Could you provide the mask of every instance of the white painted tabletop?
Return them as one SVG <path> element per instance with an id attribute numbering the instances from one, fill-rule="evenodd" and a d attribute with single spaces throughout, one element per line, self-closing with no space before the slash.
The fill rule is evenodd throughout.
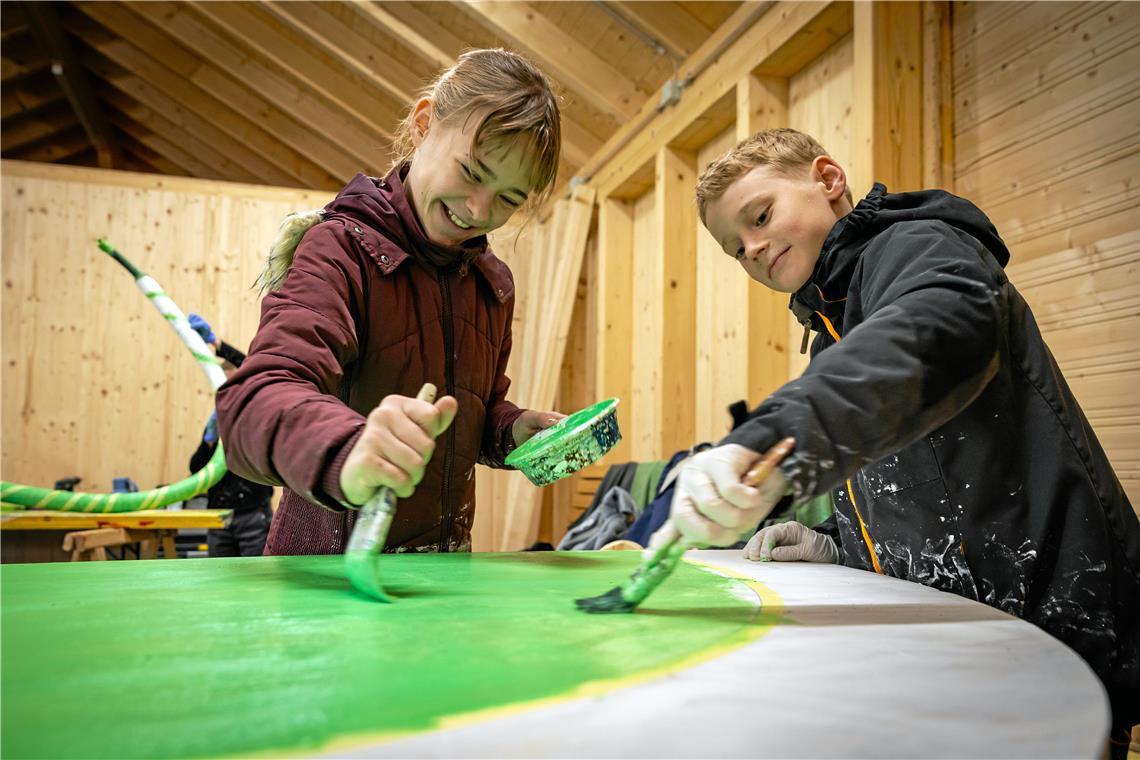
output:
<path id="1" fill-rule="evenodd" d="M 934 758 L 1101 758 L 1109 726 L 1108 700 L 1098 679 L 1077 654 L 1036 627 L 988 606 L 917 584 L 844 567 L 798 563 L 755 563 L 743 560 L 739 551 L 692 551 L 693 559 L 760 580 L 783 598 L 787 621 L 752 643 L 692 668 L 597 697 L 562 703 L 477 724 L 353 750 L 337 749 L 336 757 L 442 757 L 833 758 L 929 757 Z"/>

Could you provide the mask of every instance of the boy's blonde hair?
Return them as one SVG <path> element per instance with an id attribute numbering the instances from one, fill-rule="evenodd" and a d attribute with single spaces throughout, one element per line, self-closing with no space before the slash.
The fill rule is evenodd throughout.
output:
<path id="1" fill-rule="evenodd" d="M 738 143 L 732 150 L 710 163 L 698 179 L 696 196 L 701 222 L 706 224 L 706 213 L 708 205 L 721 197 L 731 184 L 741 176 L 759 166 L 767 166 L 780 173 L 790 173 L 794 170 L 810 166 L 816 157 L 829 154 L 815 139 L 806 134 L 790 128 L 774 128 L 760 131 Z M 848 187 L 844 192 L 849 202 L 853 198 Z"/>
<path id="2" fill-rule="evenodd" d="M 502 49 L 477 49 L 466 52 L 418 96 L 431 98 L 433 123 L 448 123 L 479 114 L 482 120 L 475 129 L 473 147 L 499 142 L 509 145 L 523 139 L 534 157 L 529 178 L 533 191 L 525 205 L 530 209 L 544 203 L 553 188 L 560 160 L 561 138 L 560 111 L 557 97 L 543 73 L 523 57 Z M 283 222 L 255 285 L 262 294 L 275 290 L 283 283 L 295 250 L 304 234 L 321 220 L 320 209 L 288 215 Z M 412 133 L 415 102 L 398 128 L 393 144 L 394 167 L 411 159 L 415 151 Z"/>

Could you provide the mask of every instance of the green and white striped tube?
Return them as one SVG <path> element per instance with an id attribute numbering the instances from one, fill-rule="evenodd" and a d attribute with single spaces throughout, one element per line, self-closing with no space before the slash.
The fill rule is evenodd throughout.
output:
<path id="1" fill-rule="evenodd" d="M 108 494 L 61 491 L 0 481 L 0 501 L 7 507 L 93 513 L 126 512 L 158 508 L 202 494 L 219 481 L 226 472 L 224 449 L 219 441 L 214 454 L 203 468 L 189 477 L 176 483 L 142 492 Z M 154 279 L 142 272 L 105 240 L 99 239 L 98 246 L 134 276 L 136 284 L 180 337 L 205 373 L 215 391 L 225 380 L 225 374 L 204 341 L 190 326 L 185 316 Z"/>

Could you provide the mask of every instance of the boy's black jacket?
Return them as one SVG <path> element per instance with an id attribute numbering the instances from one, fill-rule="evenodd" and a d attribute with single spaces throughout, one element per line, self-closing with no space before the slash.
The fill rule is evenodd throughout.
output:
<path id="1" fill-rule="evenodd" d="M 1134 711 L 1140 686 L 1140 532 L 1136 516 L 1097 439 L 1042 338 L 1030 309 L 1002 271 L 1010 255 L 988 218 L 970 202 L 941 191 L 890 194 L 880 184 L 830 231 L 810 281 L 792 297 L 792 312 L 818 332 L 806 372 L 770 396 L 726 440 L 761 452 L 785 436 L 794 436 L 797 450 L 781 467 L 800 500 L 832 489 L 844 564 L 922 583 L 981 601 L 1035 623 L 1079 652 L 1107 684 L 1119 717 L 1125 702 Z"/>

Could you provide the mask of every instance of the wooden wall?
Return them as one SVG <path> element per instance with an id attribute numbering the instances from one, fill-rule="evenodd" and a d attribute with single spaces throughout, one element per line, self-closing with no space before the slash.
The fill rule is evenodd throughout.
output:
<path id="1" fill-rule="evenodd" d="M 223 338 L 244 350 L 258 325 L 259 301 L 251 287 L 280 220 L 290 211 L 324 205 L 328 194 L 210 181 L 7 161 L 2 163 L 3 390 L 2 476 L 5 480 L 50 487 L 59 477 L 82 476 L 81 490 L 110 491 L 113 476 L 130 476 L 144 489 L 183 478 L 213 403 L 213 394 L 203 374 L 179 340 L 135 286 L 129 274 L 94 245 L 104 236 L 138 267 L 152 275 L 183 310 L 201 313 Z"/>
<path id="2" fill-rule="evenodd" d="M 1029 301 L 1046 339 L 1105 448 L 1135 507 L 1140 511 L 1140 416 L 1135 395 L 1140 379 L 1140 128 L 1140 5 L 1133 3 L 1001 3 L 955 3 L 953 22 L 954 190 L 978 204 L 991 218 L 1011 249 L 1010 277 Z"/>
<path id="3" fill-rule="evenodd" d="M 663 459 L 681 446 L 722 436 L 729 423 L 724 406 L 741 397 L 754 404 L 807 365 L 798 351 L 802 332 L 787 310 L 787 297 L 767 293 L 721 253 L 696 221 L 691 181 L 710 160 L 759 127 L 790 126 L 811 133 L 845 166 L 856 201 L 878 180 L 894 192 L 940 186 L 976 201 L 993 219 L 1015 254 L 1010 274 L 1033 305 L 1044 332 L 1135 504 L 1140 504 L 1140 422 L 1134 397 L 1140 360 L 1140 269 L 1137 265 L 1140 141 L 1140 5 L 1099 3 L 916 3 L 778 4 L 733 40 L 713 65 L 694 78 L 680 105 L 656 115 L 593 173 L 599 206 L 596 272 L 595 397 L 623 396 L 621 423 L 627 441 L 608 461 Z M 666 226 L 662 208 L 680 209 L 689 219 Z M 676 283 L 691 283 L 678 302 Z M 691 385 L 669 385 L 678 377 L 690 378 Z M 677 323 L 691 319 L 691 336 Z"/>

